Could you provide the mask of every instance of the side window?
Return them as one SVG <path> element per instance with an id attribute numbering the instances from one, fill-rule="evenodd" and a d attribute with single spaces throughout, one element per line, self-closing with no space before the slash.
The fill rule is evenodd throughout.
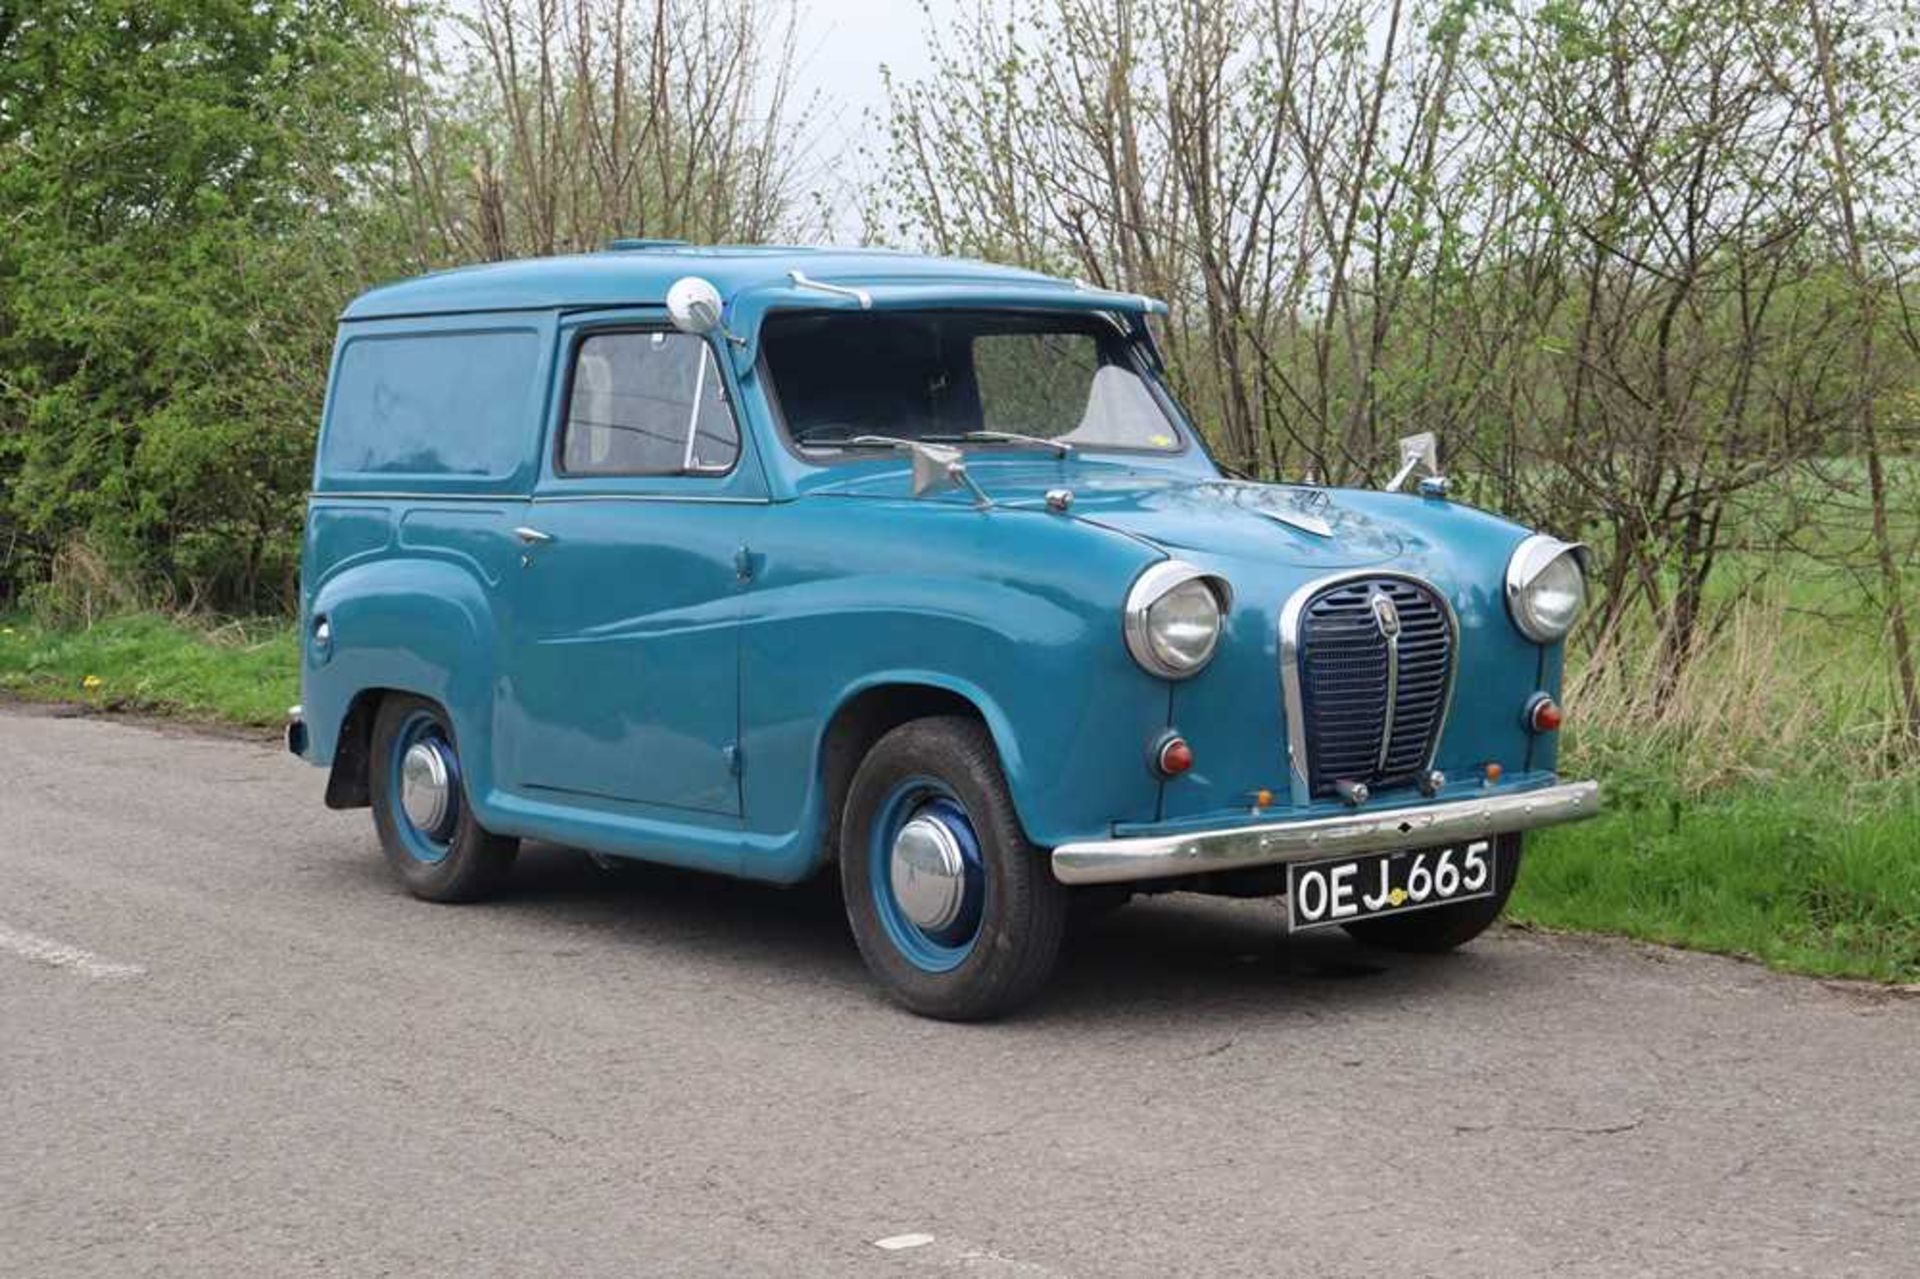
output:
<path id="1" fill-rule="evenodd" d="M 540 357 L 539 335 L 529 330 L 363 336 L 351 339 L 342 351 L 320 449 L 323 476 L 407 474 L 492 479 L 508 477 L 524 464 L 535 416 L 530 395 Z"/>
<path id="2" fill-rule="evenodd" d="M 577 475 L 632 476 L 725 472 L 731 469 L 739 453 L 738 432 L 710 346 L 695 336 L 665 332 L 618 332 L 589 335 L 577 348 L 560 455 L 561 471 Z"/>

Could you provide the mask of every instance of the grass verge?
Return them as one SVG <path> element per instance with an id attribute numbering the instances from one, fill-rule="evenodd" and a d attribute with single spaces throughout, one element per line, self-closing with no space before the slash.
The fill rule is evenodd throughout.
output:
<path id="1" fill-rule="evenodd" d="M 31 699 L 87 704 L 105 710 L 144 712 L 252 726 L 279 725 L 298 696 L 297 651 L 291 627 L 279 620 L 201 625 L 152 614 L 133 614 L 102 621 L 84 630 L 50 629 L 26 617 L 0 618 L 0 688 Z"/>
<path id="2" fill-rule="evenodd" d="M 1609 795 L 1610 810 L 1590 821 L 1533 836 L 1509 912 L 1519 921 L 1559 930 L 1615 933 L 1657 942 L 1755 958 L 1773 967 L 1815 975 L 1899 982 L 1920 981 L 1920 781 L 1907 778 L 1848 792 L 1840 787 L 1790 783 L 1747 783 L 1696 801 Z"/>

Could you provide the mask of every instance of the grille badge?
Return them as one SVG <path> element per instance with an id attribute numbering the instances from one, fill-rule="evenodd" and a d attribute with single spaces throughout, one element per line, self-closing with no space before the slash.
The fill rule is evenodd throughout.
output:
<path id="1" fill-rule="evenodd" d="M 1371 597 L 1370 603 L 1375 622 L 1381 636 L 1390 642 L 1397 640 L 1401 630 L 1401 621 L 1398 609 L 1393 600 L 1383 592 L 1376 591 Z"/>

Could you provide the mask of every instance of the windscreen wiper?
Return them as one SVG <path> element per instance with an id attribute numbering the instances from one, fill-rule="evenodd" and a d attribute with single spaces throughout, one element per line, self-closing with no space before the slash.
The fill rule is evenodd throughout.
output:
<path id="1" fill-rule="evenodd" d="M 833 442 L 859 447 L 877 447 L 910 448 L 917 444 L 948 444 L 961 442 L 967 437 L 955 435 L 923 435 L 910 438 L 876 434 L 863 434 L 844 441 Z"/>
<path id="2" fill-rule="evenodd" d="M 1053 449 L 1062 457 L 1070 457 L 1075 451 L 1075 446 L 1067 441 L 998 430 L 974 430 L 966 432 L 963 438 L 969 440 L 1026 444 Z"/>
<path id="3" fill-rule="evenodd" d="M 962 443 L 966 437 L 958 435 L 927 435 L 908 438 L 881 434 L 869 434 L 814 437 L 810 432 L 804 431 L 795 436 L 795 442 L 805 448 L 895 448 L 910 447 L 917 443 Z"/>

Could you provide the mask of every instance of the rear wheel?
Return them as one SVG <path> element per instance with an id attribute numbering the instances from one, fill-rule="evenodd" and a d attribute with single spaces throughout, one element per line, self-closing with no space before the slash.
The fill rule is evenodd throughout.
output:
<path id="1" fill-rule="evenodd" d="M 1521 858 L 1522 836 L 1516 833 L 1498 837 L 1496 848 L 1496 890 L 1492 896 L 1343 926 L 1354 939 L 1368 946 L 1408 953 L 1442 953 L 1472 941 L 1494 923 L 1502 913 L 1516 881 Z"/>
<path id="2" fill-rule="evenodd" d="M 374 724 L 370 777 L 373 814 L 385 855 L 409 891 L 419 898 L 440 902 L 472 901 L 492 894 L 506 878 L 517 852 L 517 840 L 492 834 L 480 826 L 469 805 L 460 758 L 448 717 L 436 704 L 410 695 L 386 697 Z"/>
<path id="3" fill-rule="evenodd" d="M 1000 1015 L 1031 998 L 1045 982 L 1057 958 L 1068 910 L 1066 889 L 1054 879 L 1043 853 L 1025 840 L 990 737 L 978 720 L 946 716 L 914 721 L 888 732 L 870 751 L 852 778 L 841 828 L 839 859 L 846 912 L 862 957 L 892 999 L 918 1014 L 949 1020 L 978 1020 Z"/>

